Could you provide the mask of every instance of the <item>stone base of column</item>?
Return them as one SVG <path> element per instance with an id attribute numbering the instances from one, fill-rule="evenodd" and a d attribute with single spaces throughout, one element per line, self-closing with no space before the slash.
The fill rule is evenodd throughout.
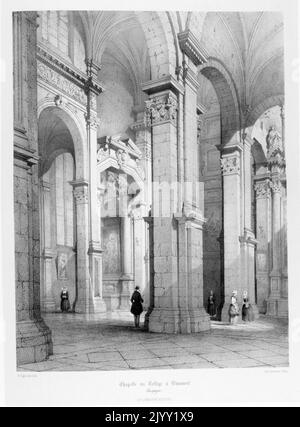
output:
<path id="1" fill-rule="evenodd" d="M 53 354 L 53 346 L 51 332 L 42 319 L 37 320 L 32 320 L 17 322 L 17 364 L 18 366 L 31 363 L 41 362 L 45 360 Z"/>
<path id="2" fill-rule="evenodd" d="M 149 308 L 146 313 L 145 316 L 144 322 L 144 326 L 145 330 L 149 331 L 149 327 L 150 317 L 153 310 L 153 307 L 149 307 Z"/>
<path id="3" fill-rule="evenodd" d="M 105 301 L 100 297 L 95 297 L 93 300 L 93 312 L 94 314 L 101 313 L 105 313 L 107 311 Z"/>
<path id="4" fill-rule="evenodd" d="M 210 330 L 210 321 L 208 316 L 204 309 L 186 310 L 162 308 L 154 308 L 149 317 L 149 332 L 172 334 L 188 334 L 201 332 Z"/>
<path id="5" fill-rule="evenodd" d="M 251 305 L 253 312 L 254 321 L 258 320 L 260 316 L 260 314 L 258 306 L 255 304 L 251 304 Z"/>
<path id="6" fill-rule="evenodd" d="M 176 334 L 180 334 L 180 317 L 178 309 L 158 308 L 154 308 L 149 318 L 149 332 L 159 333 Z"/>
<path id="7" fill-rule="evenodd" d="M 274 317 L 284 318 L 288 318 L 288 300 L 283 298 L 276 298 L 272 297 L 268 300 L 267 307 L 267 316 Z"/>
<path id="8" fill-rule="evenodd" d="M 190 323 L 190 327 L 191 333 L 196 333 L 210 330 L 211 328 L 210 318 L 204 308 L 199 308 L 197 309 L 189 310 Z"/>
<path id="9" fill-rule="evenodd" d="M 134 285 L 134 281 L 131 279 L 124 278 L 123 280 L 122 278 L 122 289 L 120 297 L 120 303 L 119 310 L 128 312 L 130 309 L 131 305 L 131 301 L 130 301 L 133 291 Z"/>
<path id="10" fill-rule="evenodd" d="M 57 311 L 57 308 L 54 300 L 52 299 L 46 299 L 46 300 L 42 302 L 42 304 L 41 311 L 45 313 L 53 313 Z"/>

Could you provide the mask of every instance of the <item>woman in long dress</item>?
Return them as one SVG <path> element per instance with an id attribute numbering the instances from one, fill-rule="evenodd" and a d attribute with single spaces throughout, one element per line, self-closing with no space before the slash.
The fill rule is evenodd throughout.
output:
<path id="1" fill-rule="evenodd" d="M 70 308 L 69 295 L 68 290 L 65 286 L 62 290 L 60 297 L 61 297 L 61 311 L 63 312 L 67 312 L 69 311 L 71 307 Z"/>
<path id="2" fill-rule="evenodd" d="M 143 306 L 142 304 L 144 301 L 142 297 L 138 286 L 137 285 L 133 294 L 132 293 L 131 301 L 132 305 L 131 308 L 131 312 L 134 316 L 134 323 L 136 328 L 139 328 L 140 326 L 140 315 L 142 314 L 143 310 Z"/>
<path id="3" fill-rule="evenodd" d="M 215 317 L 216 315 L 216 298 L 215 298 L 213 290 L 212 289 L 208 298 L 207 310 L 209 315 L 211 319 Z"/>
<path id="4" fill-rule="evenodd" d="M 238 320 L 238 316 L 240 315 L 240 310 L 237 301 L 237 291 L 233 291 L 232 293 L 231 302 L 229 309 L 229 322 L 234 325 L 237 324 Z"/>
<path id="5" fill-rule="evenodd" d="M 249 301 L 248 295 L 248 291 L 244 291 L 243 298 L 242 316 L 242 320 L 245 322 L 250 322 L 254 320 L 254 316 L 253 309 Z"/>

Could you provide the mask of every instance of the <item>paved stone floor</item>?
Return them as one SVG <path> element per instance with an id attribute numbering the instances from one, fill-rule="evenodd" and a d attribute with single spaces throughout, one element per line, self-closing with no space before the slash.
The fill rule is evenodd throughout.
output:
<path id="1" fill-rule="evenodd" d="M 131 315 L 92 316 L 88 317 L 76 314 L 54 314 L 44 316 L 46 322 L 53 332 L 54 354 L 46 362 L 32 364 L 18 367 L 20 371 L 67 371 L 149 369 L 233 368 L 272 367 L 288 367 L 288 330 L 287 321 L 273 319 L 262 317 L 259 321 L 249 324 L 241 324 L 234 326 L 223 323 L 213 322 L 211 331 L 199 334 L 185 335 L 169 335 L 148 333 L 142 329 L 136 330 L 133 326 Z"/>

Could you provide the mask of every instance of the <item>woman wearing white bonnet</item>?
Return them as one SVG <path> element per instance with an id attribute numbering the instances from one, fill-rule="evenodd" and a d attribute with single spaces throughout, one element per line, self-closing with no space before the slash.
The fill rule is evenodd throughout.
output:
<path id="1" fill-rule="evenodd" d="M 229 322 L 234 325 L 237 324 L 240 311 L 237 300 L 237 297 L 238 293 L 235 289 L 232 293 L 230 306 L 229 309 Z"/>

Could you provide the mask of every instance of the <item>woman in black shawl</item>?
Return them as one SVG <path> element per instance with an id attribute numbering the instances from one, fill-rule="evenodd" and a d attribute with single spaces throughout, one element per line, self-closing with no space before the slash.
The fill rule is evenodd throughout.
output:
<path id="1" fill-rule="evenodd" d="M 137 285 L 133 294 L 132 293 L 131 301 L 132 305 L 131 308 L 131 312 L 134 316 L 135 327 L 138 328 L 139 328 L 140 324 L 140 316 L 143 311 L 143 307 L 142 303 L 144 302 L 139 290 L 139 288 Z"/>
<path id="2" fill-rule="evenodd" d="M 61 297 L 61 311 L 63 312 L 67 312 L 69 311 L 71 307 L 70 308 L 69 295 L 68 290 L 65 286 L 62 290 L 60 297 Z"/>

